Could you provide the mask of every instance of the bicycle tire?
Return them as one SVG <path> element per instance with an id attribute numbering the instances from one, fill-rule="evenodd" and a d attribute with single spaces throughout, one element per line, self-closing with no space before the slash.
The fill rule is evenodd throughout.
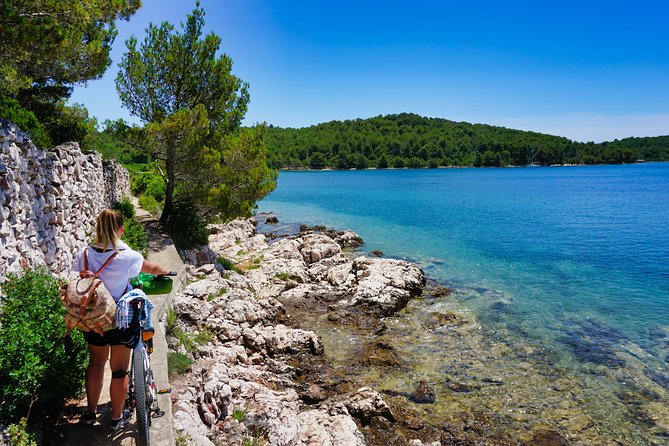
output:
<path id="1" fill-rule="evenodd" d="M 138 440 L 139 446 L 150 446 L 150 434 L 149 430 L 150 426 L 150 418 L 149 404 L 147 396 L 148 389 L 147 386 L 147 371 L 144 359 L 145 354 L 144 349 L 143 342 L 140 341 L 133 353 L 134 381 L 134 387 L 136 406 Z"/>

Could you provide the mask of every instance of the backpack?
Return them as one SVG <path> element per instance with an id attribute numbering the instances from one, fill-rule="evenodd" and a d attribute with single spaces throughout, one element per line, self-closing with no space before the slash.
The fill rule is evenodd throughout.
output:
<path id="1" fill-rule="evenodd" d="M 83 331 L 93 331 L 101 335 L 105 332 L 114 328 L 114 317 L 116 309 L 116 304 L 113 298 L 102 282 L 96 277 L 105 269 L 118 253 L 118 250 L 112 254 L 96 273 L 89 271 L 86 248 L 83 253 L 84 259 L 84 270 L 80 272 L 80 277 L 62 286 L 60 290 L 60 297 L 66 309 L 64 318 L 67 329 L 66 336 L 74 326 Z"/>

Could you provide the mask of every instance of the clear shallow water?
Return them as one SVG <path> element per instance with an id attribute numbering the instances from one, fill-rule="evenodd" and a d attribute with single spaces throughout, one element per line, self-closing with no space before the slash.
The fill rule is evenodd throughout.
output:
<path id="1" fill-rule="evenodd" d="M 549 353 L 554 365 L 590 375 L 592 365 L 612 368 L 613 372 L 602 385 L 619 394 L 622 380 L 620 373 L 633 360 L 635 372 L 651 378 L 654 392 L 665 392 L 669 386 L 669 212 L 669 162 L 637 165 L 540 168 L 293 172 L 281 172 L 277 190 L 259 204 L 259 211 L 274 212 L 282 223 L 324 224 L 331 227 L 352 229 L 365 239 L 364 251 L 382 250 L 387 256 L 405 258 L 420 263 L 430 277 L 459 290 L 453 298 L 459 310 L 472 312 L 488 334 L 527 343 Z M 438 349 L 439 340 L 429 340 L 429 349 Z"/>

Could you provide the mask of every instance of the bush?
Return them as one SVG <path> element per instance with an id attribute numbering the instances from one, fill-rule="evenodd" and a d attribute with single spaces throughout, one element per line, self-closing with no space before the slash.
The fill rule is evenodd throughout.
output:
<path id="1" fill-rule="evenodd" d="M 148 244 L 148 237 L 142 224 L 139 223 L 135 218 L 135 210 L 133 204 L 128 198 L 124 198 L 121 202 L 116 202 L 113 207 L 121 212 L 124 218 L 124 224 L 125 230 L 122 239 L 125 242 L 133 249 L 141 253 L 146 256 L 146 251 Z"/>
<path id="2" fill-rule="evenodd" d="M 162 211 L 162 206 L 156 199 L 151 196 L 147 195 L 140 195 L 138 199 L 140 207 L 155 216 L 159 216 Z"/>
<path id="3" fill-rule="evenodd" d="M 230 270 L 238 273 L 239 274 L 243 274 L 243 271 L 235 265 L 235 263 L 223 256 L 219 256 L 214 260 L 218 263 L 226 270 Z"/>
<path id="4" fill-rule="evenodd" d="M 80 395 L 87 362 L 87 348 L 81 333 L 75 330 L 71 334 L 69 344 L 65 339 L 64 309 L 59 298 L 59 280 L 43 267 L 26 272 L 22 277 L 10 273 L 7 281 L 2 284 L 2 297 L 0 301 L 0 403 L 0 418 L 6 422 L 14 422 L 25 416 L 31 421 L 57 416 L 66 400 Z"/>
<path id="5" fill-rule="evenodd" d="M 208 237 L 209 233 L 206 227 L 207 223 L 199 214 L 192 200 L 185 197 L 179 197 L 175 196 L 173 211 L 168 220 L 165 224 L 165 228 L 171 236 L 176 247 L 180 249 L 188 249 L 197 246 L 201 246 L 208 243 Z"/>
<path id="6" fill-rule="evenodd" d="M 35 440 L 35 436 L 27 431 L 27 418 L 22 418 L 18 424 L 13 424 L 7 427 L 8 432 L 9 436 L 10 444 L 14 446 L 37 446 L 37 441 Z"/>
<path id="7" fill-rule="evenodd" d="M 44 126 L 38 120 L 33 112 L 22 107 L 17 100 L 0 96 L 0 118 L 4 118 L 16 124 L 21 130 L 29 132 L 31 139 L 36 146 L 40 148 L 51 147 L 52 145 L 51 141 Z"/>
<path id="8" fill-rule="evenodd" d="M 142 194 L 147 195 L 153 198 L 158 202 L 164 202 L 165 196 L 166 184 L 162 177 L 149 170 L 133 176 L 131 183 L 131 192 L 136 196 Z"/>

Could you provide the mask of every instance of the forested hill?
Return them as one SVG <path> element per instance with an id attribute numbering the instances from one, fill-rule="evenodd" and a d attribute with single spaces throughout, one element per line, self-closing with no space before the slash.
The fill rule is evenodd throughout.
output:
<path id="1" fill-rule="evenodd" d="M 329 122 L 305 128 L 282 128 L 270 126 L 266 140 L 268 151 L 268 164 L 274 168 L 335 168 L 340 169 L 378 167 L 501 166 L 536 164 L 542 165 L 565 164 L 628 163 L 638 159 L 653 160 L 669 160 L 669 136 L 650 138 L 629 138 L 601 144 L 573 142 L 567 138 L 482 124 L 473 124 L 404 113 L 371 118 Z"/>

